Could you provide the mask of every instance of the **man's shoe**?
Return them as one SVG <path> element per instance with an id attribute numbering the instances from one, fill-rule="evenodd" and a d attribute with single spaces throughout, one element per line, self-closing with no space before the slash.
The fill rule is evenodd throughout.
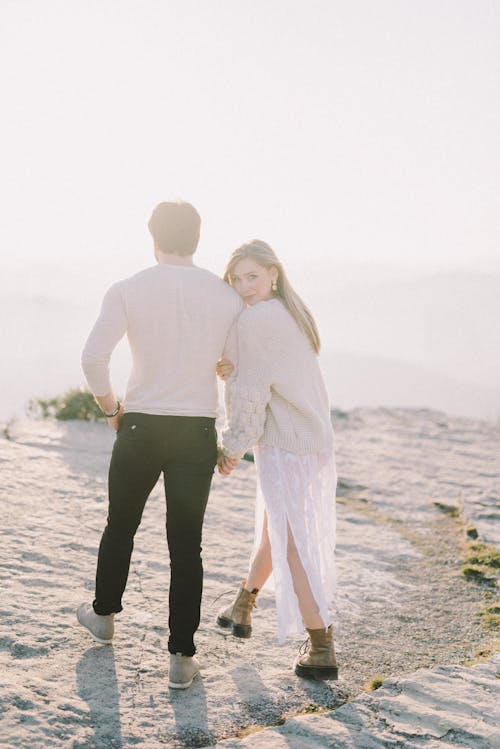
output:
<path id="1" fill-rule="evenodd" d="M 91 603 L 83 603 L 77 610 L 77 619 L 80 624 L 87 629 L 94 640 L 102 644 L 107 644 L 111 643 L 114 633 L 114 614 L 104 616 L 96 614 Z"/>
<path id="2" fill-rule="evenodd" d="M 170 655 L 169 681 L 168 686 L 174 689 L 186 689 L 190 687 L 194 678 L 199 672 L 200 668 L 200 664 L 194 656 L 186 656 L 179 653 Z"/>

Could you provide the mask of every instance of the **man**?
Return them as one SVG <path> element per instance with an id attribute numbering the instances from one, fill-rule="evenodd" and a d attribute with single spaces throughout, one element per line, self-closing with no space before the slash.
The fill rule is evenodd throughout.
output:
<path id="1" fill-rule="evenodd" d="M 236 292 L 219 278 L 192 263 L 199 239 L 200 217 L 192 205 L 184 202 L 162 202 L 155 208 L 149 222 L 157 264 L 113 285 L 106 293 L 99 316 L 83 349 L 82 366 L 88 383 L 111 426 L 117 431 L 109 472 L 109 505 L 107 523 L 99 546 L 94 604 L 82 604 L 77 611 L 78 620 L 98 642 L 110 643 L 114 632 L 114 615 L 122 610 L 122 596 L 126 585 L 134 539 L 148 496 L 163 472 L 167 507 L 167 534 L 171 571 L 169 598 L 169 687 L 188 688 L 199 669 L 193 637 L 199 625 L 203 570 L 201 558 L 202 525 L 217 454 L 215 422 L 217 404 L 216 363 L 222 353 L 230 327 L 243 306 Z M 126 333 L 129 341 L 133 364 L 123 405 L 114 395 L 109 376 L 109 362 L 113 349 Z"/>

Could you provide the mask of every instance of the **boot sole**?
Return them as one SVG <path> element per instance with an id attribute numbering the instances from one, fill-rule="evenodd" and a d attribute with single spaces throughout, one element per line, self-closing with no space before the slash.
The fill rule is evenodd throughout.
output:
<path id="1" fill-rule="evenodd" d="M 299 664 L 295 664 L 295 674 L 300 677 L 319 681 L 326 680 L 338 680 L 338 667 L 315 667 L 303 666 Z"/>
<path id="2" fill-rule="evenodd" d="M 252 626 L 248 625 L 244 625 L 240 624 L 232 623 L 232 635 L 238 638 L 247 639 L 251 637 Z"/>
<path id="3" fill-rule="evenodd" d="M 198 674 L 200 672 L 196 672 L 191 679 L 187 682 L 175 682 L 169 681 L 168 684 L 169 688 L 176 689 L 186 689 L 190 687 L 192 685 L 193 681 Z"/>
<path id="4" fill-rule="evenodd" d="M 219 616 L 216 621 L 219 626 L 227 629 L 231 627 L 233 636 L 243 639 L 247 639 L 251 637 L 251 631 L 252 629 L 250 625 L 242 625 L 234 623 L 233 620 L 227 618 L 222 616 Z"/>

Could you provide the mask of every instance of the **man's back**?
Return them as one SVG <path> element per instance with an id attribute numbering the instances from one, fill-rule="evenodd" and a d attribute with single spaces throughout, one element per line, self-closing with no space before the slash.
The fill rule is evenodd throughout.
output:
<path id="1" fill-rule="evenodd" d="M 217 388 L 215 376 L 215 363 L 222 354 L 229 329 L 242 307 L 241 299 L 226 283 L 208 271 L 197 267 L 160 263 L 112 286 L 105 296 L 100 315 L 87 341 L 82 357 L 82 365 L 89 384 L 95 394 L 103 395 L 111 391 L 108 365 L 111 352 L 123 335 L 127 332 L 133 359 L 133 365 L 128 384 L 125 402 L 125 411 L 160 415 L 215 416 L 217 405 Z"/>

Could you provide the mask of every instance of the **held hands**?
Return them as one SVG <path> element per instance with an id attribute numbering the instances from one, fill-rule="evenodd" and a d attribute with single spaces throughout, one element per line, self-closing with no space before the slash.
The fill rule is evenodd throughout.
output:
<path id="1" fill-rule="evenodd" d="M 230 458 L 224 455 L 224 453 L 219 449 L 218 461 L 217 461 L 219 473 L 223 476 L 229 476 L 230 474 L 240 461 L 240 458 Z"/>
<path id="2" fill-rule="evenodd" d="M 229 376 L 233 373 L 235 368 L 233 363 L 228 358 L 222 358 L 217 361 L 216 366 L 216 373 L 221 380 L 227 380 Z"/>
<path id="3" fill-rule="evenodd" d="M 219 448 L 217 461 L 219 473 L 223 476 L 229 476 L 240 461 L 240 458 L 230 458 L 224 454 L 221 448 Z M 216 362 L 216 373 L 221 380 L 227 380 L 234 371 L 235 367 L 232 361 L 223 357 Z"/>

